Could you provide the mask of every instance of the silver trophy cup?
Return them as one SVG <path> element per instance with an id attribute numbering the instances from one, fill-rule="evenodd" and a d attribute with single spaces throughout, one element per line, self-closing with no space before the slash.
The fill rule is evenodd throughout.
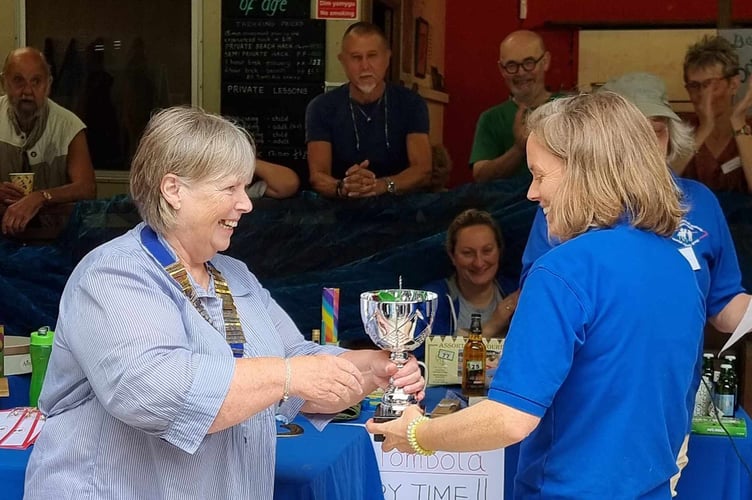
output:
<path id="1" fill-rule="evenodd" d="M 364 292 L 360 295 L 361 317 L 367 334 L 378 347 L 391 352 L 390 359 L 401 368 L 408 359 L 408 353 L 418 347 L 430 333 L 437 305 L 437 294 L 429 291 L 402 289 L 388 289 Z M 390 384 L 385 391 L 381 401 L 376 410 L 374 417 L 375 422 L 382 422 L 399 417 L 406 407 L 417 402 L 415 395 L 407 394 L 401 389 Z"/>

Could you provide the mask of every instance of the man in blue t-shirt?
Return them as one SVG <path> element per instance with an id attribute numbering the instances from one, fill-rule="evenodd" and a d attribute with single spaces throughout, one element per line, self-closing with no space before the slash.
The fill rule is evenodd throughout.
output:
<path id="1" fill-rule="evenodd" d="M 350 82 L 334 90 L 318 96 L 309 103 L 306 113 L 306 143 L 311 185 L 316 192 L 327 197 L 358 198 L 388 194 L 401 194 L 428 187 L 431 180 L 431 150 L 428 136 L 429 124 L 427 105 L 419 95 L 406 88 L 387 84 L 384 79 L 392 55 L 386 39 L 380 28 L 370 23 L 359 22 L 350 26 L 344 34 L 339 59 Z"/>

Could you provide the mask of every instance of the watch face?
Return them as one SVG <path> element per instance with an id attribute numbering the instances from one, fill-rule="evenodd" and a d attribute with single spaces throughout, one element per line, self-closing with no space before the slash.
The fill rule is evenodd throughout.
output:
<path id="1" fill-rule="evenodd" d="M 387 184 L 387 191 L 390 193 L 395 193 L 396 191 L 396 186 L 394 182 L 393 181 L 389 181 Z"/>

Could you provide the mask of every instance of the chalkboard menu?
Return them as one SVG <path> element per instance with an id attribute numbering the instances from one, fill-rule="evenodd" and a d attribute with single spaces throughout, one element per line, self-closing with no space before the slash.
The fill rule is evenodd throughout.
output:
<path id="1" fill-rule="evenodd" d="M 299 82 L 323 83 L 324 79 L 325 33 L 323 21 L 276 19 L 233 19 L 226 22 L 223 31 L 222 57 L 223 63 L 223 77 L 226 82 Z"/>
<path id="2" fill-rule="evenodd" d="M 221 113 L 239 123 L 253 135 L 260 158 L 293 168 L 299 174 L 303 187 L 307 186 L 308 173 L 305 140 L 305 110 L 310 100 L 324 91 L 325 67 L 324 61 L 326 48 L 325 21 L 306 19 L 310 11 L 310 0 L 302 0 L 282 2 L 273 0 L 236 0 L 231 3 L 223 2 L 222 37 L 222 70 Z"/>

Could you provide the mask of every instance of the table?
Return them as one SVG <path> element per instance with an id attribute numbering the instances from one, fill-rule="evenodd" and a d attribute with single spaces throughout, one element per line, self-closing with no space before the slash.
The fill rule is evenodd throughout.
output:
<path id="1" fill-rule="evenodd" d="M 688 450 L 689 463 L 684 470 L 677 486 L 677 500 L 705 499 L 748 500 L 752 498 L 752 479 L 737 455 L 728 437 L 691 434 Z M 733 438 L 733 442 L 747 466 L 752 467 L 752 419 L 741 407 L 735 416 L 746 419 L 747 431 L 747 438 Z"/>
<path id="2" fill-rule="evenodd" d="M 383 499 L 380 476 L 370 440 L 364 429 L 358 425 L 330 424 L 320 433 L 302 417 L 296 420 L 306 432 L 300 437 L 278 439 L 275 485 L 275 498 L 279 500 Z M 728 438 L 720 436 L 703 436 L 692 434 L 689 443 L 689 462 L 678 484 L 678 500 L 704 500 L 710 498 L 729 500 L 749 500 L 752 496 L 752 480 L 738 458 Z M 13 500 L 22 498 L 24 473 L 30 450 L 0 450 L 0 484 L 3 490 L 3 499 Z M 513 480 L 517 465 L 519 445 L 505 449 L 505 499 L 513 499 Z M 737 415 L 747 421 L 748 437 L 734 439 L 734 443 L 747 464 L 752 465 L 752 418 L 741 408 Z M 432 409 L 446 392 L 446 388 L 429 388 L 426 406 Z M 10 381 L 11 388 L 22 386 L 24 381 Z M 365 412 L 358 421 L 364 421 L 369 415 Z M 7 401 L 4 397 L 0 402 L 4 408 Z"/>
<path id="3" fill-rule="evenodd" d="M 722 436 L 710 436 L 691 434 L 688 451 L 689 463 L 684 470 L 677 487 L 677 496 L 674 500 L 701 500 L 712 499 L 735 500 L 752 500 L 752 479 L 737 455 L 728 437 Z M 504 483 L 505 499 L 509 500 L 513 498 L 514 481 L 519 455 L 519 445 L 514 445 L 505 449 Z M 733 438 L 733 443 L 748 466 L 752 468 L 752 419 L 741 407 L 735 416 L 745 419 L 747 424 L 747 438 Z M 426 407 L 432 409 L 446 393 L 447 389 L 460 392 L 459 385 L 448 387 L 432 387 L 427 390 Z"/>
<path id="4" fill-rule="evenodd" d="M 275 479 L 275 500 L 384 500 L 378 467 L 369 435 L 363 427 L 331 423 L 320 433 L 303 416 L 294 421 L 304 428 L 304 434 L 294 437 L 278 438 Z M 0 482 L 3 500 L 20 500 L 23 496 L 25 470 L 32 448 L 25 450 L 14 450 L 0 449 Z M 29 376 L 12 376 L 8 379 L 11 390 L 11 405 L 8 398 L 0 398 L 0 409 L 28 404 L 28 392 Z"/>

